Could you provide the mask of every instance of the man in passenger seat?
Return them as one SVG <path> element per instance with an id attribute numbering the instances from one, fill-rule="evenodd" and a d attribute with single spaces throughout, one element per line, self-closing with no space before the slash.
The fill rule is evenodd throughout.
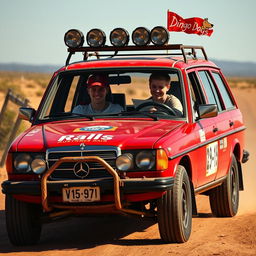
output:
<path id="1" fill-rule="evenodd" d="M 96 75 L 92 75 L 88 78 L 87 85 L 87 91 L 89 96 L 91 100 L 91 103 L 87 105 L 79 105 L 74 108 L 72 112 L 72 113 L 81 114 L 86 114 L 107 113 L 118 113 L 122 111 L 123 111 L 123 107 L 122 107 L 118 104 L 114 104 L 108 101 L 106 101 L 106 96 L 110 90 L 107 76 L 98 74 Z"/>

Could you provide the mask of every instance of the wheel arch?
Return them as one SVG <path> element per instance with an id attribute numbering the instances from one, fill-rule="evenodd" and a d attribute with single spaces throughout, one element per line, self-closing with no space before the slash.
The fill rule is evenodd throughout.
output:
<path id="1" fill-rule="evenodd" d="M 234 146 L 233 153 L 236 159 L 238 167 L 239 179 L 239 189 L 240 191 L 244 190 L 243 177 L 241 161 L 240 160 L 242 156 L 241 147 L 238 141 Z"/>
<path id="2" fill-rule="evenodd" d="M 179 163 L 179 165 L 182 165 L 186 170 L 189 177 L 191 190 L 192 202 L 192 213 L 193 215 L 197 215 L 197 209 L 195 196 L 194 187 L 192 180 L 192 166 L 190 157 L 187 155 L 186 155 L 182 157 Z"/>

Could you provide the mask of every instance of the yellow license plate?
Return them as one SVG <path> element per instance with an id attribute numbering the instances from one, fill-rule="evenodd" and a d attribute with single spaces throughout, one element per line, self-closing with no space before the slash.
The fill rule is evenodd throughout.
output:
<path id="1" fill-rule="evenodd" d="M 63 198 L 63 202 L 69 202 L 73 203 L 80 202 L 90 202 L 99 201 L 100 199 L 100 188 L 98 187 L 71 187 L 69 188 L 63 188 L 62 192 Z"/>

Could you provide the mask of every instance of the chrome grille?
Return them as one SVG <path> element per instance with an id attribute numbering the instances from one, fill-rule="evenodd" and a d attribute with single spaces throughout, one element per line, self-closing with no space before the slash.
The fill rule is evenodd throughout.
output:
<path id="1" fill-rule="evenodd" d="M 77 147 L 71 147 L 55 148 L 47 150 L 46 158 L 49 168 L 58 160 L 63 157 L 68 157 L 91 156 L 96 156 L 100 157 L 106 161 L 114 170 L 115 168 L 115 161 L 119 153 L 118 148 L 114 147 L 104 147 L 88 146 L 83 150 L 76 146 Z M 74 174 L 73 170 L 76 163 L 72 162 L 66 162 L 59 165 L 51 175 L 50 179 L 55 180 L 77 179 L 81 179 Z M 87 162 L 90 170 L 89 174 L 85 179 L 101 178 L 106 177 L 111 177 L 111 175 L 100 163 L 96 162 Z"/>

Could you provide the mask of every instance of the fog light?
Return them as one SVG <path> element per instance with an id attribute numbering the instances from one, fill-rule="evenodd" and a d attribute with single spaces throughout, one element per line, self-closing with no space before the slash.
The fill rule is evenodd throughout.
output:
<path id="1" fill-rule="evenodd" d="M 112 31 L 110 34 L 110 41 L 112 45 L 117 47 L 126 46 L 128 44 L 129 40 L 129 35 L 127 31 L 125 29 L 121 28 L 117 28 L 113 30 Z"/>
<path id="2" fill-rule="evenodd" d="M 71 48 L 76 48 L 82 46 L 84 42 L 84 36 L 82 32 L 76 29 L 72 29 L 68 31 L 67 31 L 64 36 L 64 41 L 66 45 L 67 46 Z"/>
<path id="3" fill-rule="evenodd" d="M 44 159 L 39 158 L 35 158 L 31 163 L 31 166 L 32 170 L 35 174 L 39 174 L 43 173 L 46 169 L 46 161 L 45 163 Z"/>
<path id="4" fill-rule="evenodd" d="M 87 44 L 92 47 L 100 47 L 105 45 L 106 39 L 105 33 L 102 30 L 98 29 L 94 29 L 90 30 L 87 34 L 86 39 L 87 40 Z"/>
<path id="5" fill-rule="evenodd" d="M 151 30 L 151 31 L 150 35 L 152 43 L 156 45 L 163 45 L 167 43 L 169 39 L 169 33 L 167 29 L 163 27 L 159 26 L 155 27 Z"/>
<path id="6" fill-rule="evenodd" d="M 139 27 L 135 29 L 132 34 L 132 40 L 135 45 L 140 46 L 144 46 L 150 43 L 150 32 L 147 28 L 143 27 Z"/>

